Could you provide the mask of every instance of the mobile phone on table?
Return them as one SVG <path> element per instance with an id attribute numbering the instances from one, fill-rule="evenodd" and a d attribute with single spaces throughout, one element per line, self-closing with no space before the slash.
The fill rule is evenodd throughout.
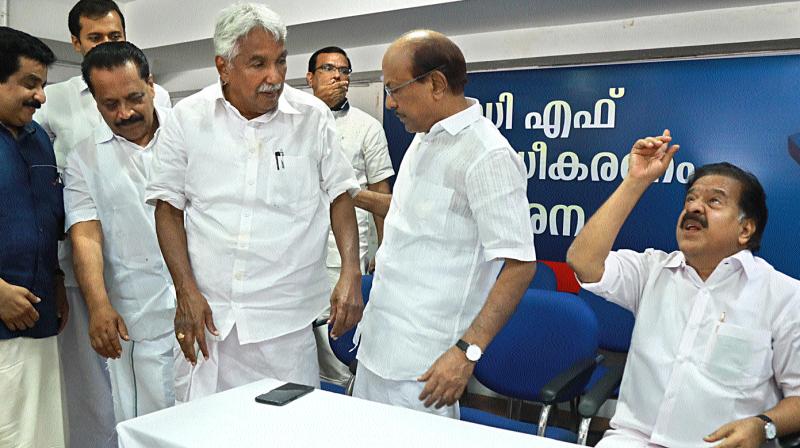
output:
<path id="1" fill-rule="evenodd" d="M 298 384 L 290 382 L 282 385 L 266 393 L 260 395 L 255 398 L 256 402 L 276 406 L 282 406 L 314 390 L 312 386 Z"/>

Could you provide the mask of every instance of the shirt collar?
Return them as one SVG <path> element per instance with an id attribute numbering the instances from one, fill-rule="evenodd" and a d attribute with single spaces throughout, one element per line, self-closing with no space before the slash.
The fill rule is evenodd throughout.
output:
<path id="1" fill-rule="evenodd" d="M 81 75 L 79 75 L 74 78 L 79 91 L 81 94 L 85 94 L 90 93 L 89 88 L 87 84 Z"/>
<path id="2" fill-rule="evenodd" d="M 337 112 L 341 111 L 344 112 L 348 111 L 350 107 L 349 101 L 346 97 L 342 102 L 335 106 L 330 108 L 332 112 Z"/>
<path id="3" fill-rule="evenodd" d="M 220 79 L 218 83 L 216 83 L 211 91 L 212 98 L 219 104 L 220 104 L 234 112 L 240 117 L 246 121 L 252 121 L 267 122 L 271 120 L 275 114 L 274 110 L 266 113 L 251 120 L 244 118 L 241 114 L 224 96 L 222 88 L 222 80 Z M 277 112 L 288 114 L 301 114 L 298 110 L 292 106 L 286 98 L 287 90 L 292 88 L 284 83 L 284 87 L 278 101 Z"/>
<path id="4" fill-rule="evenodd" d="M 742 267 L 745 273 L 748 278 L 756 278 L 758 268 L 754 257 L 751 251 L 747 249 L 744 249 L 724 259 L 719 263 L 727 263 L 725 262 L 735 263 Z M 686 266 L 685 255 L 680 251 L 676 251 L 669 256 L 667 261 L 664 266 L 667 268 L 681 268 Z"/>
<path id="5" fill-rule="evenodd" d="M 478 120 L 482 117 L 482 110 L 477 100 L 473 98 L 466 98 L 470 106 L 465 109 L 442 120 L 433 125 L 429 134 L 436 134 L 443 130 L 454 136 Z"/>
<path id="6" fill-rule="evenodd" d="M 132 144 L 134 144 L 120 136 L 116 136 L 102 117 L 100 124 L 95 128 L 94 135 L 96 144 L 100 144 L 108 142 L 116 138 Z M 155 139 L 159 131 L 164 124 L 165 116 L 165 112 L 159 107 L 155 105 L 154 109 L 159 123 L 159 127 L 154 134 L 153 138 L 150 142 L 144 149 L 149 148 Z"/>

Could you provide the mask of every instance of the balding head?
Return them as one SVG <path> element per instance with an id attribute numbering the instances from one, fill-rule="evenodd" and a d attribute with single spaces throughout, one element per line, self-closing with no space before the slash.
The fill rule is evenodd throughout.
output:
<path id="1" fill-rule="evenodd" d="M 412 75 L 415 77 L 432 70 L 437 69 L 444 74 L 448 84 L 448 90 L 454 94 L 463 94 L 467 81 L 466 64 L 463 54 L 457 45 L 444 35 L 432 30 L 413 30 L 404 34 L 389 47 L 409 55 Z"/>

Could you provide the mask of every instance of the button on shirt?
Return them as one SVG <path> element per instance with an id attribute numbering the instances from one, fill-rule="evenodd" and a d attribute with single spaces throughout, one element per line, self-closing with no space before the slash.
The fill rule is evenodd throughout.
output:
<path id="1" fill-rule="evenodd" d="M 744 250 L 722 261 L 704 283 L 693 268 L 687 265 L 682 252 L 666 253 L 650 249 L 643 253 L 624 250 L 611 253 L 605 262 L 605 272 L 600 282 L 581 286 L 633 312 L 636 320 L 616 412 L 610 424 L 616 428 L 630 428 L 651 436 L 649 442 L 666 446 L 707 447 L 702 438 L 726 423 L 759 414 L 773 407 L 784 397 L 800 395 L 800 282 L 778 272 L 763 260 Z"/>
<path id="2" fill-rule="evenodd" d="M 323 103 L 311 95 L 286 86 L 275 110 L 248 121 L 224 97 L 218 82 L 183 100 L 175 107 L 173 115 L 163 126 L 156 150 L 156 163 L 145 197 L 150 204 L 160 199 L 184 211 L 189 258 L 197 284 L 213 310 L 215 323 L 223 338 L 236 324 L 240 343 L 250 343 L 274 338 L 308 326 L 324 309 L 329 299 L 330 291 L 325 270 L 325 246 L 330 223 L 328 204 L 342 193 L 359 191 L 352 169 L 341 152 L 332 116 Z"/>
<path id="3" fill-rule="evenodd" d="M 362 190 L 366 189 L 368 185 L 377 183 L 395 175 L 390 159 L 387 141 L 381 124 L 374 118 L 365 112 L 351 105 L 339 111 L 333 111 L 343 153 L 354 169 L 356 178 Z M 359 236 L 360 258 L 362 264 L 366 259 L 368 248 L 369 224 L 369 212 L 356 207 Z M 332 231 L 328 240 L 328 254 L 326 263 L 328 267 L 341 267 L 341 260 Z"/>
<path id="4" fill-rule="evenodd" d="M 97 128 L 94 135 L 80 143 L 68 156 L 64 172 L 65 188 L 64 199 L 67 212 L 67 227 L 83 221 L 99 220 L 103 231 L 104 276 L 108 295 L 112 305 L 123 318 L 133 340 L 154 339 L 173 330 L 175 295 L 170 276 L 161 254 L 155 230 L 154 206 L 145 204 L 144 191 L 150 176 L 153 157 L 153 148 L 160 134 L 160 128 L 147 146 L 143 148 L 117 135 L 103 122 Z M 164 122 L 172 110 L 156 108 L 159 124 Z"/>
<path id="5" fill-rule="evenodd" d="M 435 124 L 427 134 L 418 134 L 412 142 L 401 163 L 390 208 L 384 224 L 384 240 L 377 254 L 377 267 L 369 302 L 357 331 L 362 335 L 358 356 L 359 362 L 383 378 L 393 380 L 413 380 L 426 371 L 440 355 L 454 345 L 467 329 L 483 306 L 501 268 L 504 258 L 526 261 L 536 260 L 526 192 L 527 182 L 523 162 L 491 122 L 484 118 L 476 101 L 470 98 L 470 107 Z"/>
<path id="6" fill-rule="evenodd" d="M 34 119 L 44 129 L 53 145 L 59 170 L 63 170 L 68 154 L 82 141 L 93 136 L 94 131 L 103 121 L 93 96 L 83 78 L 79 75 L 60 83 L 49 85 L 45 88 L 47 100 L 35 114 Z M 72 253 L 71 246 L 67 241 L 59 249 L 59 258 L 61 262 L 61 266 L 65 273 L 65 285 L 77 287 L 72 264 Z M 168 92 L 158 85 L 154 85 L 155 91 L 155 104 L 162 107 L 172 107 Z"/>
<path id="7" fill-rule="evenodd" d="M 24 287 L 40 298 L 41 302 L 33 305 L 39 314 L 39 319 L 32 328 L 22 331 L 12 331 L 0 320 L 0 339 L 23 337 L 43 338 L 56 335 L 58 327 L 54 285 L 54 274 L 58 267 L 57 250 L 58 240 L 63 233 L 63 209 L 62 190 L 51 145 L 43 129 L 35 123 L 30 123 L 20 130 L 17 140 L 4 126 L 0 125 L 0 277 L 9 284 Z"/>

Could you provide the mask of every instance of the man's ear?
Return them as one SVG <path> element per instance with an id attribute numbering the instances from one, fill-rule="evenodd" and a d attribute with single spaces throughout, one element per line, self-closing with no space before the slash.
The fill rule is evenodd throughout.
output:
<path id="1" fill-rule="evenodd" d="M 741 246 L 747 246 L 748 242 L 752 237 L 756 230 L 756 225 L 754 219 L 750 218 L 743 218 L 740 223 L 740 230 L 738 238 L 738 241 Z"/>
<path id="2" fill-rule="evenodd" d="M 307 84 L 309 87 L 313 87 L 312 84 L 313 77 L 313 73 L 309 72 L 307 72 L 306 77 Z"/>
<path id="3" fill-rule="evenodd" d="M 218 54 L 215 58 L 215 65 L 223 85 L 227 84 L 229 80 L 229 65 L 230 63 Z"/>
<path id="4" fill-rule="evenodd" d="M 429 75 L 432 83 L 432 91 L 435 97 L 439 98 L 444 95 L 447 91 L 449 86 L 448 85 L 447 79 L 443 73 L 437 70 Z"/>
<path id="5" fill-rule="evenodd" d="M 71 36 L 71 41 L 74 51 L 78 52 L 78 53 L 82 54 L 80 40 L 75 36 Z"/>

